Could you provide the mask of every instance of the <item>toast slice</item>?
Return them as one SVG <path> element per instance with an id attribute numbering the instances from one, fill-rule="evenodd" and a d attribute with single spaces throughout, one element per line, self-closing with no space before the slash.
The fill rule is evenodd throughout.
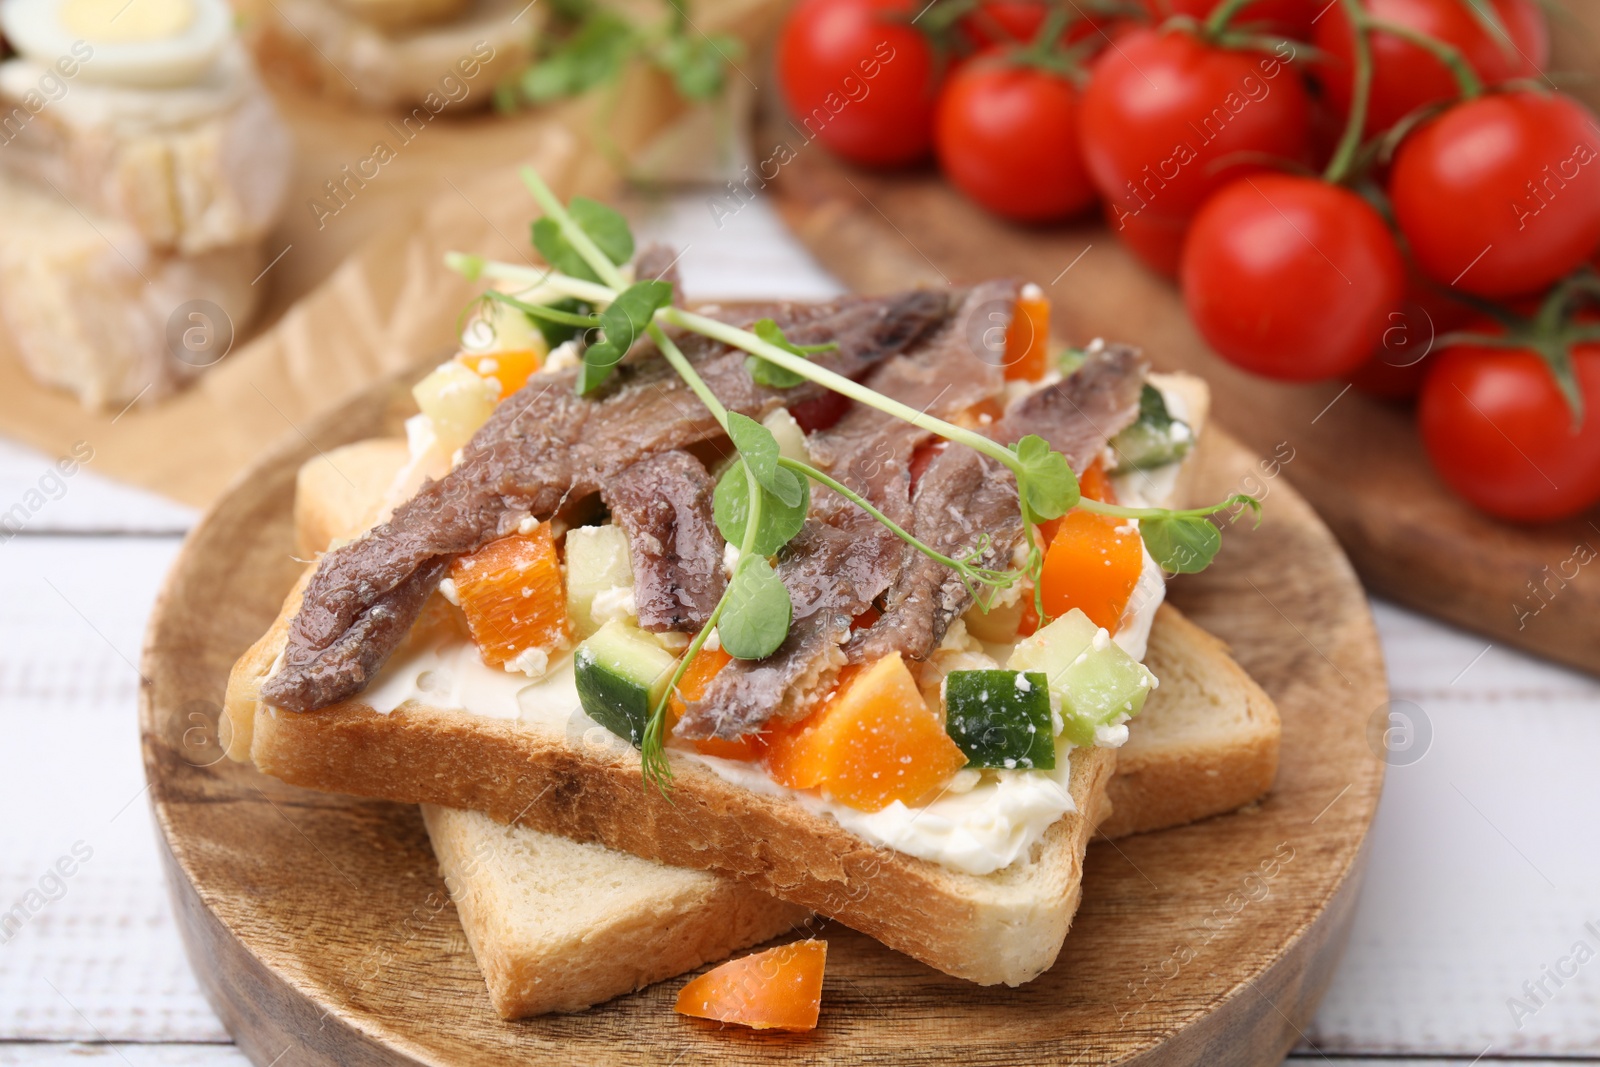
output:
<path id="1" fill-rule="evenodd" d="M 811 910 L 789 904 L 729 877 L 652 862 L 607 848 L 498 822 L 481 813 L 423 804 L 422 812 L 438 862 L 496 1010 L 507 1019 L 558 1011 L 576 1011 L 688 971 L 806 924 Z"/>
<path id="2" fill-rule="evenodd" d="M 423 805 L 423 814 L 438 860 L 497 1012 L 508 1018 L 581 1009 L 698 967 L 802 925 L 811 913 L 718 874 L 672 867 L 608 849 L 498 822 L 478 812 Z M 1117 836 L 1186 823 L 1248 804 L 1268 791 L 1277 765 L 1277 714 L 1271 702 L 1206 633 L 1165 607 L 1152 632 L 1149 660 L 1164 684 L 1147 701 L 1108 787 L 1114 809 L 1100 831 Z M 307 558 L 371 524 L 408 456 L 403 440 L 377 438 L 336 449 L 305 464 L 298 474 L 295 508 L 297 551 Z"/>

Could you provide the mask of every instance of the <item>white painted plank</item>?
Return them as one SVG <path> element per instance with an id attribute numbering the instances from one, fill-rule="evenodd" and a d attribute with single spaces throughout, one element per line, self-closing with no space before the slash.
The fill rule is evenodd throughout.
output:
<path id="1" fill-rule="evenodd" d="M 0 836 L 0 1038 L 225 1040 L 226 1035 L 204 1001 L 182 955 L 158 865 L 138 743 L 136 662 L 146 618 L 158 585 L 177 549 L 176 539 L 18 538 L 0 550 L 0 732 L 0 810 L 7 812 Z"/>
<path id="2" fill-rule="evenodd" d="M 231 1044 L 196 1044 L 88 1043 L 64 1042 L 60 1043 L 0 1044 L 0 1067 L 249 1067 L 249 1060 Z M 290 1067 L 292 1061 L 285 1057 L 281 1067 Z"/>
<path id="3" fill-rule="evenodd" d="M 182 533 L 197 519 L 197 511 L 158 495 L 111 480 L 95 472 L 95 445 L 87 441 L 63 456 L 48 456 L 30 447 L 0 437 L 0 546 L 11 540 L 17 534 L 34 535 L 59 532 L 95 532 Z"/>
<path id="4" fill-rule="evenodd" d="M 1561 963 L 1581 941 L 1580 957 L 1600 954 L 1600 858 L 1594 848 L 1593 813 L 1600 809 L 1600 779 L 1592 764 L 1600 746 L 1600 682 L 1498 647 L 1480 657 L 1487 642 L 1380 602 L 1375 611 L 1388 653 L 1393 693 L 1419 727 L 1413 763 L 1391 766 L 1373 834 L 1371 862 L 1349 950 L 1309 1034 L 1320 1048 L 1345 1052 L 1403 1051 L 1456 1054 L 1578 1055 L 1600 1051 L 1600 963 Z M 1577 972 L 1556 984 L 1545 967 Z"/>

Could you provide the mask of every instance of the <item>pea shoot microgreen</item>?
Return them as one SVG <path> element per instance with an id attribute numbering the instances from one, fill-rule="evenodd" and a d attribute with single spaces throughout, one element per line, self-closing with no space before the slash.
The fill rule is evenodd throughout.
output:
<path id="1" fill-rule="evenodd" d="M 914 549 L 956 572 L 977 603 L 988 604 L 985 596 L 1031 578 L 1037 599 L 1043 554 L 1033 528 L 1074 508 L 1140 521 L 1145 546 L 1158 564 L 1172 573 L 1191 573 L 1207 567 L 1220 548 L 1220 532 L 1207 516 L 1246 505 L 1261 514 L 1257 499 L 1241 493 L 1213 506 L 1186 510 L 1123 507 L 1080 496 L 1079 482 L 1066 457 L 1038 435 L 1028 435 L 1011 447 L 908 406 L 808 359 L 834 345 L 794 345 L 772 319 L 759 320 L 749 331 L 671 304 L 672 284 L 657 280 L 630 282 L 622 270 L 635 251 L 632 235 L 620 214 L 594 201 L 576 197 L 565 207 L 535 172 L 524 168 L 523 179 L 544 213 L 531 229 L 535 246 L 550 266 L 546 271 L 451 253 L 445 262 L 468 277 L 515 281 L 516 294 L 490 293 L 489 298 L 517 307 L 539 322 L 571 330 L 599 328 L 585 349 L 575 389 L 585 395 L 601 388 L 634 343 L 645 334 L 722 427 L 737 453 L 713 494 L 713 517 L 720 532 L 739 551 L 723 595 L 678 662 L 642 736 L 641 748 L 645 779 L 664 790 L 673 775 L 664 750 L 668 708 L 685 671 L 715 630 L 722 647 L 737 659 L 756 660 L 770 656 L 788 636 L 793 602 L 771 559 L 801 530 L 809 507 L 811 481 L 842 495 Z M 1015 570 L 983 565 L 991 544 L 986 534 L 956 558 L 937 551 L 900 526 L 853 489 L 810 464 L 783 456 L 770 429 L 744 414 L 726 410 L 666 330 L 669 325 L 746 351 L 748 371 L 757 383 L 783 389 L 809 381 L 976 451 L 1008 469 L 1016 479 L 1027 544 L 1027 562 Z"/>

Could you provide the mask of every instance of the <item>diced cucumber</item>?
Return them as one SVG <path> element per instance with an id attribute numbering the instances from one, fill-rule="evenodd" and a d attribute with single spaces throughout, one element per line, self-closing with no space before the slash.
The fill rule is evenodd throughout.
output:
<path id="1" fill-rule="evenodd" d="M 1008 670 L 967 670 L 950 672 L 945 679 L 946 731 L 968 757 L 968 768 L 1055 769 L 1055 747 L 1047 679 L 1041 672 Z"/>
<path id="2" fill-rule="evenodd" d="M 1110 442 L 1118 460 L 1113 471 L 1146 470 L 1181 460 L 1191 449 L 1194 441 L 1190 426 L 1172 417 L 1160 390 L 1147 383 L 1141 391 L 1140 413 L 1135 422 L 1118 433 Z"/>
<path id="3" fill-rule="evenodd" d="M 647 634 L 628 623 L 613 619 L 580 645 L 575 654 L 576 689 L 585 712 L 598 723 L 637 746 L 641 745 L 645 728 L 670 679 L 676 659 Z"/>
<path id="4" fill-rule="evenodd" d="M 1006 666 L 1012 669 L 1044 672 L 1050 692 L 1059 699 L 1064 725 L 1063 733 L 1076 745 L 1094 745 L 1096 727 L 1116 725 L 1123 716 L 1136 716 L 1156 682 L 1154 675 L 1111 640 L 1108 633 L 1093 623 L 1080 609 L 1074 609 L 1017 644 Z"/>
<path id="5" fill-rule="evenodd" d="M 607 590 L 632 587 L 633 581 L 627 535 L 620 527 L 612 525 L 573 528 L 566 533 L 565 540 L 567 611 L 581 639 L 599 631 L 601 623 L 594 618 L 592 609 L 596 595 Z"/>

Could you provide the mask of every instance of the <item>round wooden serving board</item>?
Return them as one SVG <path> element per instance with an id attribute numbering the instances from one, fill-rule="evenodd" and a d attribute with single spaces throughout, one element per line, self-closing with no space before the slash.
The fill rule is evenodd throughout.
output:
<path id="1" fill-rule="evenodd" d="M 142 744 L 173 902 L 194 970 L 226 1026 L 255 1064 L 753 1063 L 947 1063 L 955 1047 L 966 1064 L 1070 1063 L 1275 1064 L 1299 1039 L 1341 955 L 1366 860 L 1365 844 L 1385 766 L 1369 741 L 1372 722 L 1387 723 L 1384 666 L 1364 595 L 1331 534 L 1285 482 L 1274 481 L 1259 529 L 1238 522 L 1212 570 L 1174 582 L 1172 600 L 1222 639 L 1277 701 L 1285 724 L 1278 786 L 1258 808 L 1175 830 L 1090 847 L 1082 906 L 1056 967 L 1021 989 L 978 987 L 940 974 L 834 923 L 821 934 L 830 942 L 821 1026 L 808 1036 L 724 1030 L 673 1013 L 680 978 L 581 1013 L 506 1023 L 493 1012 L 414 807 L 298 790 L 222 758 L 215 725 L 231 662 L 266 629 L 301 565 L 290 556 L 294 472 L 316 450 L 399 429 L 406 394 L 396 386 L 372 390 L 242 477 L 192 532 L 153 614 L 143 658 Z M 1209 433 L 1199 478 L 1204 493 L 1218 496 L 1265 472 L 1255 456 L 1221 431 Z"/>
<path id="2" fill-rule="evenodd" d="M 1261 455 L 1291 456 L 1284 473 L 1329 524 L 1363 580 L 1373 591 L 1492 638 L 1594 673 L 1600 673 L 1600 578 L 1584 565 L 1600 553 L 1600 513 L 1528 528 L 1492 520 L 1459 501 L 1435 476 L 1421 448 L 1411 409 L 1374 400 L 1348 387 L 1348 379 L 1317 386 L 1288 386 L 1246 374 L 1216 357 L 1189 321 L 1176 286 L 1143 267 L 1102 223 L 1025 229 L 996 219 L 963 197 L 931 170 L 889 174 L 860 171 L 838 161 L 795 126 L 768 114 L 754 140 L 755 155 L 775 177 L 764 185 L 793 231 L 828 269 L 857 291 L 882 292 L 920 283 L 939 285 L 1002 275 L 1025 277 L 1043 286 L 1055 309 L 1055 332 L 1062 341 L 1081 344 L 1097 336 L 1142 346 L 1159 369 L 1187 369 L 1211 381 L 1216 416 Z M 1408 323 L 1389 331 L 1397 363 L 1432 345 L 1431 323 Z M 738 203 L 730 193 L 723 208 L 736 211 Z"/>

